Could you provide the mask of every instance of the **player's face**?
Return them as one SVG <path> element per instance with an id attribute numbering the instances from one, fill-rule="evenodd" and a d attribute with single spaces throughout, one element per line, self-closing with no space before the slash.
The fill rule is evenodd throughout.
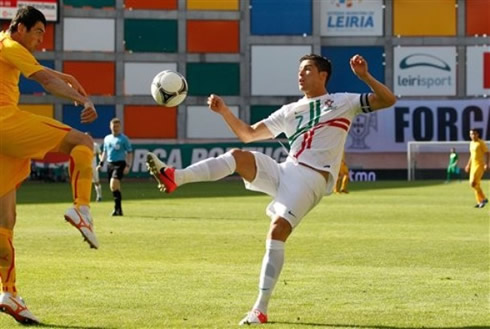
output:
<path id="1" fill-rule="evenodd" d="M 115 122 L 110 124 L 110 128 L 113 135 L 117 135 L 119 134 L 121 130 L 120 124 L 119 122 Z"/>
<path id="2" fill-rule="evenodd" d="M 472 130 L 471 132 L 470 130 L 470 134 L 469 134 L 472 141 L 477 141 L 479 137 L 479 134 L 476 132 Z"/>
<path id="3" fill-rule="evenodd" d="M 20 43 L 27 49 L 31 52 L 34 52 L 40 45 L 43 41 L 44 36 L 45 32 L 45 27 L 43 23 L 39 21 L 29 30 L 22 24 L 18 24 L 18 32 L 20 36 Z"/>
<path id="4" fill-rule="evenodd" d="M 312 93 L 316 94 L 319 90 L 324 91 L 325 85 L 326 72 L 320 72 L 312 60 L 303 60 L 300 64 L 298 75 L 298 81 L 299 89 L 303 92 L 308 96 Z"/>

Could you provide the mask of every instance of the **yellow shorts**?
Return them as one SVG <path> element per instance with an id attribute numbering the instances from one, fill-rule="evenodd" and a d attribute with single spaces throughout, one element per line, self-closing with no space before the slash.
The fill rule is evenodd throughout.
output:
<path id="1" fill-rule="evenodd" d="M 30 159 L 42 159 L 46 153 L 57 148 L 66 135 L 72 128 L 54 119 L 33 114 L 29 112 L 22 111 L 16 106 L 0 106 L 0 197 L 13 189 L 29 175 L 30 171 Z"/>
<path id="2" fill-rule="evenodd" d="M 483 177 L 484 173 L 484 165 L 471 165 L 469 181 L 471 186 L 472 182 L 473 183 L 478 186 L 479 184 L 480 186 L 481 178 Z"/>

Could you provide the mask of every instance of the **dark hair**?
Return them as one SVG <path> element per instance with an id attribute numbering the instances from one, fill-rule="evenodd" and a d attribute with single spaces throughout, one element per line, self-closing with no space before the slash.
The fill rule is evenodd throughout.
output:
<path id="1" fill-rule="evenodd" d="M 305 60 L 312 60 L 317 68 L 320 72 L 327 72 L 327 78 L 325 84 L 327 84 L 331 76 L 332 68 L 331 61 L 328 59 L 322 56 L 315 54 L 308 54 L 300 58 L 300 62 L 304 61 Z"/>
<path id="2" fill-rule="evenodd" d="M 478 135 L 479 138 L 481 136 L 480 129 L 472 128 L 468 130 L 471 132 L 472 131 Z"/>
<path id="3" fill-rule="evenodd" d="M 43 13 L 37 9 L 31 6 L 21 7 L 17 12 L 16 15 L 12 20 L 8 29 L 10 33 L 17 32 L 18 26 L 21 22 L 26 27 L 28 31 L 38 22 L 44 23 L 44 27 L 47 24 L 46 19 Z"/>

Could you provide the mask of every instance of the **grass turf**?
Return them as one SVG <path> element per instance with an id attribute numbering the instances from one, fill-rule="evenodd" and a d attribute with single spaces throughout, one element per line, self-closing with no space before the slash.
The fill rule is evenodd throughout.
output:
<path id="1" fill-rule="evenodd" d="M 234 328 L 255 300 L 260 266 L 264 250 L 264 239 L 269 223 L 264 211 L 270 197 L 245 191 L 240 180 L 186 185 L 170 196 L 159 193 L 152 181 L 134 182 L 124 181 L 123 186 L 124 217 L 111 217 L 112 203 L 108 187 L 104 185 L 104 201 L 91 205 L 101 249 L 90 250 L 77 231 L 63 221 L 62 214 L 70 204 L 70 190 L 67 184 L 27 183 L 19 190 L 15 236 L 18 289 L 32 312 L 41 319 L 45 328 Z M 286 262 L 269 307 L 270 328 L 361 328 L 400 329 L 423 328 L 489 328 L 490 271 L 489 266 L 489 208 L 473 209 L 474 197 L 466 182 L 446 184 L 432 181 L 409 182 L 352 183 L 350 194 L 326 197 L 303 221 L 286 244 Z M 0 315 L 0 328 L 18 327 L 11 317 Z"/>

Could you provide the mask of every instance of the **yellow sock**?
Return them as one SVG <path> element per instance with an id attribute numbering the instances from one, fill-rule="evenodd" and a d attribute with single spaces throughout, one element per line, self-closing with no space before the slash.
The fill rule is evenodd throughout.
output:
<path id="1" fill-rule="evenodd" d="M 88 206 L 90 202 L 92 186 L 92 169 L 91 165 L 93 156 L 93 150 L 83 145 L 78 145 L 71 150 L 70 157 L 70 174 L 72 191 L 74 203 L 77 207 L 84 205 Z"/>
<path id="2" fill-rule="evenodd" d="M 17 295 L 17 292 L 15 284 L 16 280 L 15 257 L 15 251 L 13 245 L 13 231 L 5 228 L 0 228 L 0 275 L 2 286 L 2 292 L 8 292 L 15 296 Z"/>
<path id="3" fill-rule="evenodd" d="M 344 175 L 344 177 L 342 179 L 341 191 L 347 191 L 347 186 L 349 179 L 348 175 Z"/>

